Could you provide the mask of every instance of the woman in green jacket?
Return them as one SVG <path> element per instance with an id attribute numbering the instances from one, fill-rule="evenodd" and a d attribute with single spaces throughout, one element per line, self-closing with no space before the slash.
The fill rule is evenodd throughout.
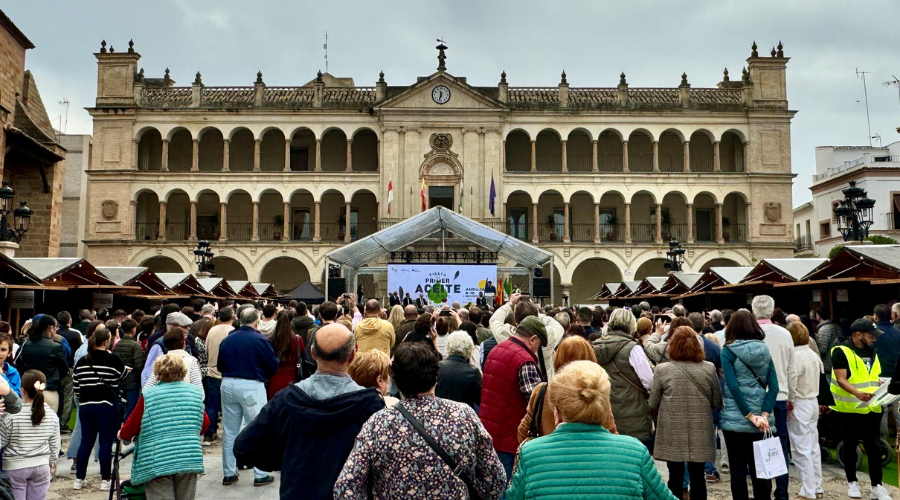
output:
<path id="1" fill-rule="evenodd" d="M 642 443 L 633 437 L 612 434 L 601 425 L 610 415 L 610 381 L 604 369 L 592 361 L 573 361 L 558 372 L 549 383 L 548 396 L 558 426 L 554 432 L 526 443 L 520 449 L 519 460 L 506 496 L 508 500 L 534 499 L 589 500 L 623 500 L 635 498 L 669 500 L 675 499 L 656 469 L 650 453 Z"/>

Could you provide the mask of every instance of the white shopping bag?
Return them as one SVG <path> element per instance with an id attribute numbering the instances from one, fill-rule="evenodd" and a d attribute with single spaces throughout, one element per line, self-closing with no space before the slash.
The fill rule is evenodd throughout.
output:
<path id="1" fill-rule="evenodd" d="M 780 440 L 772 435 L 771 431 L 767 430 L 764 435 L 764 439 L 753 443 L 753 447 L 756 471 L 757 477 L 761 479 L 771 479 L 788 474 L 788 470 L 787 465 Z"/>

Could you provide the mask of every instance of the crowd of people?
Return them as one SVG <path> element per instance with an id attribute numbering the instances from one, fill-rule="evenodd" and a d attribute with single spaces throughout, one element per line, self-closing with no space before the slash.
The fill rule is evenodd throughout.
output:
<path id="1" fill-rule="evenodd" d="M 862 498 L 856 471 L 856 447 L 861 441 L 868 456 L 871 499 L 891 499 L 882 482 L 880 437 L 888 432 L 889 414 L 900 415 L 900 402 L 884 408 L 869 403 L 878 387 L 888 382 L 890 393 L 900 393 L 900 372 L 894 373 L 900 351 L 900 303 L 875 306 L 872 317 L 834 320 L 826 307 L 799 316 L 781 311 L 769 295 L 755 296 L 749 309 L 688 312 L 682 304 L 660 309 L 645 302 L 627 307 L 541 307 L 516 293 L 494 311 L 489 304 L 427 304 L 395 298 L 392 308 L 349 294 L 311 308 L 301 302 L 163 304 L 145 311 L 79 311 L 76 325 L 68 312 L 33 317 L 17 336 L 0 321 L 0 393 L 3 410 L 0 426 L 3 471 L 8 474 L 16 500 L 45 498 L 60 454 L 60 433 L 73 432 L 65 456 L 72 460 L 75 491 L 85 487 L 92 453 L 100 465 L 100 490 L 110 490 L 115 440 L 135 446 L 131 483 L 143 486 L 147 499 L 194 499 L 205 447 L 222 446 L 223 486 L 235 485 L 242 469 L 253 469 L 253 486 L 274 484 L 272 471 L 281 470 L 280 497 L 313 499 L 418 498 L 564 498 L 576 491 L 584 498 L 706 499 L 707 485 L 730 473 L 733 499 L 755 498 L 788 499 L 788 474 L 768 480 L 758 477 L 753 445 L 771 435 L 777 436 L 786 464 L 794 463 L 801 485 L 797 498 L 823 498 L 818 419 L 827 418 L 840 428 L 849 497 Z M 669 481 L 664 482 L 653 460 L 666 463 Z"/>

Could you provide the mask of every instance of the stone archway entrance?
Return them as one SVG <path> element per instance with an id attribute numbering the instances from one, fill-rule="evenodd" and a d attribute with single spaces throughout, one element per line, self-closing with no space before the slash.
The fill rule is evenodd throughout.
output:
<path id="1" fill-rule="evenodd" d="M 453 140 L 451 134 L 435 133 L 429 138 L 432 150 L 425 155 L 425 159 L 420 167 L 419 178 L 423 180 L 425 185 L 426 209 L 438 206 L 442 206 L 452 211 L 457 211 L 459 203 L 459 198 L 462 179 L 462 166 L 458 159 L 458 154 L 452 151 Z"/>

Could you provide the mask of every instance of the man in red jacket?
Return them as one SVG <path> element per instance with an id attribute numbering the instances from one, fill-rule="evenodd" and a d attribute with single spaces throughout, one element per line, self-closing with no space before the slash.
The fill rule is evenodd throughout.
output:
<path id="1" fill-rule="evenodd" d="M 525 415 L 528 402 L 534 388 L 543 381 L 538 366 L 537 351 L 547 343 L 547 331 L 542 321 L 535 316 L 528 316 L 521 321 L 516 328 L 513 336 L 497 345 L 491 350 L 485 362 L 481 404 L 479 414 L 482 423 L 493 439 L 493 445 L 507 473 L 507 477 L 511 477 L 512 467 L 518 447 L 517 431 L 519 423 Z"/>

